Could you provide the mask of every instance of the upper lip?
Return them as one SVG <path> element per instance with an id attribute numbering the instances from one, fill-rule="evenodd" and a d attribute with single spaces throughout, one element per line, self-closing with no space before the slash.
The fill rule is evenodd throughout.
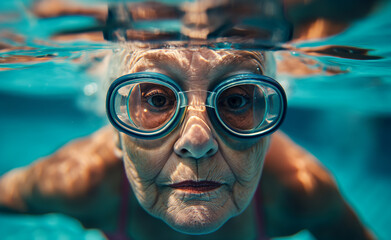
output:
<path id="1" fill-rule="evenodd" d="M 169 186 L 173 188 L 180 189 L 200 191 L 209 191 L 219 187 L 223 184 L 218 182 L 212 181 L 205 181 L 207 180 L 202 181 L 198 181 L 188 180 L 189 181 L 184 181 L 176 183 L 170 184 Z"/>

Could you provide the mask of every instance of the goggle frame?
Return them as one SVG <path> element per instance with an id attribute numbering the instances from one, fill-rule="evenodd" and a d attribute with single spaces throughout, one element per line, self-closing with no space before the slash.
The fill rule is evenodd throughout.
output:
<path id="1" fill-rule="evenodd" d="M 134 137 L 144 139 L 156 139 L 161 138 L 168 134 L 175 129 L 182 120 L 187 107 L 193 105 L 188 105 L 188 100 L 186 92 L 201 91 L 207 92 L 205 103 L 201 105 L 206 107 L 208 111 L 208 115 L 210 119 L 217 119 L 219 124 L 232 136 L 240 138 L 252 138 L 265 136 L 277 130 L 285 118 L 287 106 L 287 100 L 285 92 L 282 86 L 274 79 L 264 75 L 256 74 L 249 74 L 245 73 L 232 76 L 229 77 L 217 85 L 213 91 L 196 90 L 188 91 L 182 91 L 181 87 L 173 80 L 164 74 L 153 72 L 138 72 L 124 75 L 116 79 L 109 87 L 106 98 L 106 108 L 107 116 L 111 124 L 119 131 Z M 223 91 L 236 85 L 251 84 L 260 85 L 261 83 L 270 87 L 277 92 L 280 98 L 281 105 L 281 112 L 275 124 L 261 131 L 258 131 L 246 133 L 237 131 L 226 124 L 221 118 L 217 108 L 217 100 L 219 96 Z M 114 103 L 115 94 L 122 86 L 145 82 L 153 83 L 162 85 L 172 90 L 177 100 L 177 105 L 174 114 L 168 122 L 158 129 L 153 131 L 147 131 L 130 126 L 122 121 L 116 113 Z"/>

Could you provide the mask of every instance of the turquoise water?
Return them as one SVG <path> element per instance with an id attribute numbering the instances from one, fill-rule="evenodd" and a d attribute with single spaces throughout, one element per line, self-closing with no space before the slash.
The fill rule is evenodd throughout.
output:
<path id="1" fill-rule="evenodd" d="M 391 55 L 391 29 L 390 4 L 385 4 L 377 13 L 359 21 L 340 34 L 326 39 L 295 44 L 297 51 L 289 52 L 290 56 L 311 63 L 311 68 L 322 70 L 318 75 L 293 75 L 282 73 L 277 77 L 287 88 L 289 100 L 289 110 L 282 129 L 297 142 L 314 154 L 334 175 L 343 194 L 364 221 L 380 239 L 391 239 L 389 224 L 391 217 L 391 208 L 387 206 L 391 200 L 391 164 L 390 160 L 391 126 Z M 38 19 L 28 12 L 30 1 L 2 1 L 0 5 L 0 42 L 18 47 L 28 46 L 35 49 L 7 49 L 0 52 L 0 175 L 16 167 L 24 166 L 41 157 L 52 153 L 70 140 L 87 135 L 108 123 L 99 105 L 101 99 L 98 90 L 101 84 L 97 79 L 99 72 L 95 65 L 100 63 L 111 46 L 104 42 L 95 42 L 83 40 L 67 42 L 50 41 L 49 37 L 59 30 L 93 26 L 95 20 L 87 16 L 68 16 L 44 19 Z M 101 234 L 96 230 L 84 230 L 75 219 L 57 214 L 36 216 L 0 214 L 0 239 L 102 239 Z M 314 56 L 299 50 L 304 47 L 316 47 L 328 45 L 339 45 L 370 49 L 369 55 L 382 57 L 378 59 L 363 60 L 333 57 L 328 55 Z M 35 60 L 18 62 L 9 60 L 31 55 Z M 304 232 L 289 239 L 312 239 Z M 326 74 L 326 69 L 336 69 L 345 72 L 340 74 Z M 8 33 L 17 33 L 25 38 L 22 42 Z M 278 52 L 278 60 L 283 61 L 284 52 Z"/>

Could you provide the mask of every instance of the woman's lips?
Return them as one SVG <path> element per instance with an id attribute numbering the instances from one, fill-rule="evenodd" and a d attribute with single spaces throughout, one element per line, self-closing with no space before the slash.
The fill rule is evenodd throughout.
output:
<path id="1" fill-rule="evenodd" d="M 184 182 L 174 183 L 176 184 L 171 184 L 170 187 L 177 189 L 194 193 L 199 193 L 211 191 L 215 189 L 220 187 L 222 184 L 217 182 L 211 181 L 182 181 Z"/>

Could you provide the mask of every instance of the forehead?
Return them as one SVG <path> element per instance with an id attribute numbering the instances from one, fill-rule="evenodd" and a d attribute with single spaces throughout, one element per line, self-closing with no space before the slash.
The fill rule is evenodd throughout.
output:
<path id="1" fill-rule="evenodd" d="M 220 50 L 218 51 L 204 48 L 206 49 L 162 50 L 150 50 L 133 52 L 129 57 L 127 63 L 131 73 L 147 71 L 152 72 L 159 72 L 165 74 L 182 85 L 190 84 L 205 85 L 209 85 L 233 74 L 242 72 L 264 74 L 266 66 L 265 55 L 261 52 L 237 51 Z"/>

